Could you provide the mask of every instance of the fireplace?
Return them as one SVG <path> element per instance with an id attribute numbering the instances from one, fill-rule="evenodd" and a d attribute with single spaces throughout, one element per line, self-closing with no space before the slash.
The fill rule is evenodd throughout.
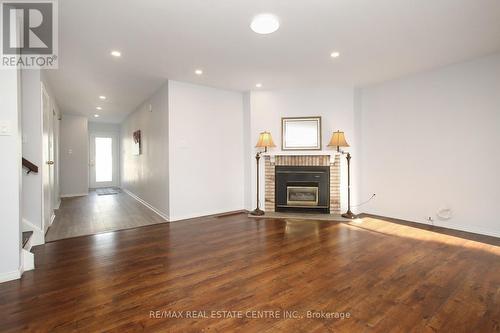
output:
<path id="1" fill-rule="evenodd" d="M 293 184 L 287 184 L 287 206 L 307 207 L 312 206 L 318 206 L 318 188 L 317 184 L 310 184 L 313 186 L 293 186 Z"/>
<path id="2" fill-rule="evenodd" d="M 276 199 L 275 207 L 275 211 L 280 212 L 299 212 L 326 213 L 330 213 L 330 168 L 326 166 L 276 166 L 275 171 L 276 191 L 275 195 Z"/>

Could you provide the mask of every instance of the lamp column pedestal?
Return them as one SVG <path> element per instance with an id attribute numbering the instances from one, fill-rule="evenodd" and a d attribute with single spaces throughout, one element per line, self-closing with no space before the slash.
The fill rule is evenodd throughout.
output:
<path id="1" fill-rule="evenodd" d="M 256 155 L 256 160 L 257 172 L 256 176 L 257 182 L 256 191 L 257 189 L 256 196 L 256 200 L 257 198 L 256 205 L 256 209 L 250 212 L 251 215 L 260 216 L 264 215 L 265 213 L 264 211 L 260 209 L 259 196 L 259 163 L 261 155 L 261 154 L 259 151 Z"/>
<path id="2" fill-rule="evenodd" d="M 351 157 L 350 153 L 347 153 L 346 160 L 347 158 L 348 172 L 348 209 L 346 213 L 342 214 L 342 217 L 350 219 L 355 219 L 358 217 L 353 213 L 351 212 L 350 197 L 350 163 Z"/>

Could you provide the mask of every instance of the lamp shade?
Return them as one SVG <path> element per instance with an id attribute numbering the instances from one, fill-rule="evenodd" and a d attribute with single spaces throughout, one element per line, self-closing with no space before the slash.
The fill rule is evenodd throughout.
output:
<path id="1" fill-rule="evenodd" d="M 264 132 L 260 133 L 258 141 L 255 147 L 257 148 L 261 148 L 276 147 L 276 146 L 273 141 L 271 134 L 272 133 L 267 132 Z"/>
<path id="2" fill-rule="evenodd" d="M 346 140 L 345 137 L 344 132 L 339 131 L 335 131 L 337 132 L 334 132 L 330 141 L 328 145 L 330 147 L 349 147 L 349 145 Z"/>

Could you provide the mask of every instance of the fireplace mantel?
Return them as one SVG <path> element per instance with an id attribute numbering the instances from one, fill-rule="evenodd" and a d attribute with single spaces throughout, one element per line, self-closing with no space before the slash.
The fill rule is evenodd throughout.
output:
<path id="1" fill-rule="evenodd" d="M 276 152 L 268 152 L 261 154 L 265 159 L 269 159 L 273 164 L 277 157 L 305 157 L 309 156 L 314 157 L 320 157 L 318 156 L 328 157 L 331 164 L 335 164 L 340 158 L 342 154 L 336 151 L 280 151 Z"/>
<path id="2" fill-rule="evenodd" d="M 340 155 L 342 154 L 336 151 L 279 151 L 277 152 L 271 152 L 263 153 L 262 156 L 267 156 L 271 157 L 278 156 L 331 156 L 333 159 L 336 155 Z"/>

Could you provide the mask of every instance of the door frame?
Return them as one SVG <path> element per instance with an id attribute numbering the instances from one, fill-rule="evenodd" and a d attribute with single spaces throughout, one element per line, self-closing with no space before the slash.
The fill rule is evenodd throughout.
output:
<path id="1" fill-rule="evenodd" d="M 89 188 L 117 187 L 119 186 L 119 133 L 112 131 L 98 131 L 89 133 Z M 97 183 L 95 179 L 95 137 L 108 137 L 112 138 L 112 147 L 113 155 L 112 159 L 113 167 L 112 171 L 113 173 L 113 180 L 110 182 L 105 182 Z"/>
<path id="2" fill-rule="evenodd" d="M 42 147 L 41 183 L 41 215 L 42 229 L 45 234 L 52 223 L 54 219 L 54 204 L 53 200 L 55 177 L 53 164 L 49 164 L 49 161 L 54 162 L 54 146 L 53 123 L 53 118 L 54 118 L 51 98 L 43 82 L 41 82 L 41 115 Z M 46 221 L 46 200 L 48 200 L 48 206 L 50 211 L 50 215 Z M 48 182 L 49 193 L 45 196 L 45 182 Z M 44 97 L 47 101 L 47 110 L 44 109 Z M 44 131 L 47 130 L 47 142 L 44 137 Z M 52 144 L 52 149 L 50 149 L 49 144 Z"/>

